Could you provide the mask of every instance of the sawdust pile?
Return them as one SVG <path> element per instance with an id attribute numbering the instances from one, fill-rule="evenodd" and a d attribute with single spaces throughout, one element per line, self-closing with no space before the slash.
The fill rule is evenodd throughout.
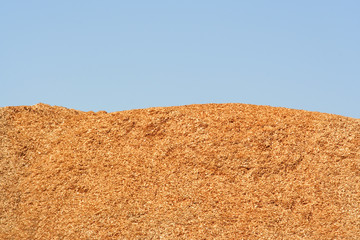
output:
<path id="1" fill-rule="evenodd" d="M 0 239 L 248 239 L 360 239 L 360 120 L 335 115 L 280 108 L 239 104 L 214 104 L 145 109 L 110 113 L 102 112 L 84 112 L 41 104 L 31 106 L 9 107 L 0 108 Z"/>

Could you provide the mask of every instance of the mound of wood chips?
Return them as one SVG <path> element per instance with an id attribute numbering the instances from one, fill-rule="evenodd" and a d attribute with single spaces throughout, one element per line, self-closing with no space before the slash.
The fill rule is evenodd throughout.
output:
<path id="1" fill-rule="evenodd" d="M 351 118 L 328 114 L 281 108 L 240 104 L 212 104 L 146 109 L 109 113 L 103 112 L 84 112 L 42 104 L 31 106 L 5 107 L 0 109 L 0 239 L 360 239 L 360 119 Z"/>

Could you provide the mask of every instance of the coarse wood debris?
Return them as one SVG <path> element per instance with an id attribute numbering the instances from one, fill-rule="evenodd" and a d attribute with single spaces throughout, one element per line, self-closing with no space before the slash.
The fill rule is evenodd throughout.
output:
<path id="1" fill-rule="evenodd" d="M 360 239 L 360 120 L 336 115 L 298 110 L 242 104 L 210 104 L 152 108 L 109 113 L 101 112 L 85 112 L 43 104 L 0 108 L 0 239 Z"/>

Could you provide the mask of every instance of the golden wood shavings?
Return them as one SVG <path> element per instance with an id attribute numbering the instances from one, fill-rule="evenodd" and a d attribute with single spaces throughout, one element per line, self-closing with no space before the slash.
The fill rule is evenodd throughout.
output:
<path id="1" fill-rule="evenodd" d="M 135 110 L 111 113 L 101 112 L 84 112 L 41 104 L 31 106 L 7 107 L 0 109 L 0 239 L 360 239 L 360 120 L 335 115 L 273 107 L 238 104 L 212 104 Z"/>

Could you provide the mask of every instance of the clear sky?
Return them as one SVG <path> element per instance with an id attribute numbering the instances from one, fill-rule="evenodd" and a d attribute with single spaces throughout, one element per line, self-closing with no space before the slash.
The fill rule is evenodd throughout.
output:
<path id="1" fill-rule="evenodd" d="M 275 106 L 331 113 L 352 117 L 360 118 L 360 1 L 340 0 L 263 1 L 217 0 L 146 1 L 96 0 L 64 0 L 58 1 L 0 0 L 0 106 L 31 105 L 41 102 L 86 111 L 106 110 L 111 112 L 139 108 L 206 103 L 244 103 Z"/>

